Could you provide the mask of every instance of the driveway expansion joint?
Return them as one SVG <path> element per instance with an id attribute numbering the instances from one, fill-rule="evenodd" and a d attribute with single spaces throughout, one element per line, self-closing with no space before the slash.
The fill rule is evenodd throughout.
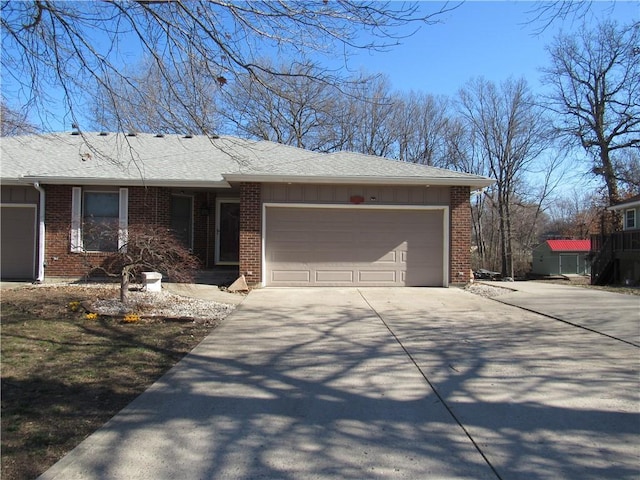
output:
<path id="1" fill-rule="evenodd" d="M 498 480 L 503 480 L 494 466 L 459 418 L 458 418 L 453 410 L 448 404 L 443 396 L 438 391 L 415 359 L 399 338 L 384 319 L 382 315 L 374 308 L 359 288 L 358 293 L 371 310 L 379 319 L 408 357 L 433 392 L 452 418 L 462 430 L 477 451 L 495 475 Z"/>
<path id="2" fill-rule="evenodd" d="M 602 332 L 561 318 L 519 305 L 506 302 L 494 297 L 489 297 L 489 299 L 508 306 L 515 307 L 528 312 L 543 316 L 547 318 L 561 322 L 571 326 L 585 330 L 596 334 L 601 335 L 640 349 L 640 345 L 630 341 L 611 335 Z"/>

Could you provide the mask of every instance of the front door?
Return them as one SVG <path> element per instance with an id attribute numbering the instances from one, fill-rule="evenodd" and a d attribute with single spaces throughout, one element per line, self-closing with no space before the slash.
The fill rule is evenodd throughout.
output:
<path id="1" fill-rule="evenodd" d="M 215 258 L 216 264 L 223 265 L 235 265 L 239 264 L 239 256 L 240 206 L 239 199 L 216 199 L 216 241 Z"/>

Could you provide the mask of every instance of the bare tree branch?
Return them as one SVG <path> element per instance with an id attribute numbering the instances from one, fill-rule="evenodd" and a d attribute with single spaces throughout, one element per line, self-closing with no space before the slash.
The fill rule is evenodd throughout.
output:
<path id="1" fill-rule="evenodd" d="M 2 3 L 3 54 L 2 64 L 14 87 L 13 95 L 23 97 L 23 103 L 36 107 L 43 119 L 53 111 L 49 109 L 63 101 L 70 118 L 76 123 L 87 105 L 92 103 L 92 85 L 99 85 L 108 91 L 111 85 L 128 83 L 126 65 L 143 57 L 154 64 L 166 87 L 177 72 L 184 72 L 185 66 L 198 66 L 209 82 L 223 84 L 239 75 L 283 74 L 256 62 L 258 58 L 277 56 L 295 61 L 312 53 L 334 58 L 336 51 L 358 48 L 387 49 L 422 26 L 436 21 L 439 15 L 458 6 L 445 4 L 426 14 L 427 7 L 418 8 L 418 4 L 369 1 L 263 1 L 229 2 L 221 0 L 153 1 L 123 1 L 79 2 L 44 0 Z M 197 124 L 201 114 L 186 100 L 183 106 L 192 124 Z M 171 92 L 175 97 L 184 92 L 177 89 Z M 125 125 L 119 123 L 119 130 L 126 131 Z M 210 125 L 199 125 L 204 130 Z"/>

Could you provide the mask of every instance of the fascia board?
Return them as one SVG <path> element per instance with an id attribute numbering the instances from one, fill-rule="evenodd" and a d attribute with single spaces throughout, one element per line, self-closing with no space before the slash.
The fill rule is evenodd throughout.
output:
<path id="1" fill-rule="evenodd" d="M 176 180 L 150 179 L 140 178 L 136 179 L 101 178 L 81 177 L 34 177 L 23 177 L 15 184 L 20 184 L 38 182 L 42 184 L 69 185 L 80 185 L 123 186 L 147 186 L 170 187 L 211 188 L 231 188 L 230 184 L 224 180 L 218 181 L 194 180 L 196 181 Z M 5 183 L 3 178 L 2 183 Z"/>
<path id="2" fill-rule="evenodd" d="M 640 201 L 636 201 L 634 202 L 624 203 L 608 207 L 607 206 L 607 210 L 613 211 L 617 211 L 624 210 L 631 208 L 636 208 L 640 207 Z"/>
<path id="3" fill-rule="evenodd" d="M 345 176 L 337 177 L 315 176 L 291 176 L 269 175 L 234 174 L 224 174 L 223 176 L 228 182 L 284 183 L 347 184 L 378 185 L 411 185 L 434 186 L 466 186 L 480 188 L 485 188 L 495 183 L 495 180 L 484 177 L 469 178 L 447 177 L 375 177 Z"/>

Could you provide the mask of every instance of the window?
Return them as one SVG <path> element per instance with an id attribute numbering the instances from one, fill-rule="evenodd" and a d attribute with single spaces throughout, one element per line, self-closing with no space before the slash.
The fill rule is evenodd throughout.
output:
<path id="1" fill-rule="evenodd" d="M 636 209 L 629 209 L 625 211 L 625 227 L 624 225 L 625 230 L 631 229 L 635 229 L 636 227 Z"/>
<path id="2" fill-rule="evenodd" d="M 188 249 L 192 249 L 193 245 L 193 197 L 180 195 L 172 195 L 171 212 L 171 229 L 178 237 L 184 246 Z"/>
<path id="3" fill-rule="evenodd" d="M 79 187 L 74 187 L 72 195 L 72 215 L 71 248 L 72 252 L 111 252 L 116 251 L 126 243 L 127 231 L 128 189 L 124 188 L 117 190 L 84 190 Z"/>

